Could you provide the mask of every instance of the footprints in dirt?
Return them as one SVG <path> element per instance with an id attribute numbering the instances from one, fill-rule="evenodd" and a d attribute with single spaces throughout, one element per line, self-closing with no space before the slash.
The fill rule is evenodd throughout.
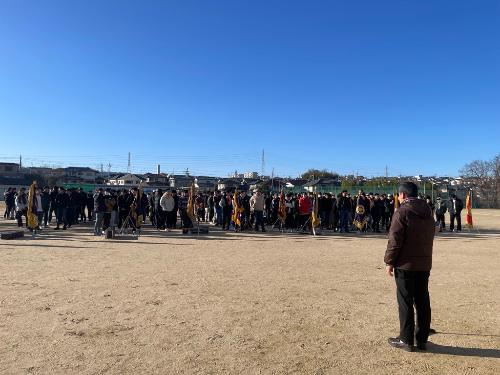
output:
<path id="1" fill-rule="evenodd" d="M 101 336 L 107 336 L 111 335 L 114 336 L 118 336 L 119 333 L 124 332 L 130 331 L 134 329 L 134 327 L 125 326 L 120 324 L 113 324 L 108 326 L 102 327 L 93 327 L 86 329 L 74 330 L 76 329 L 67 328 L 66 336 L 81 337 L 86 337 L 93 338 Z"/>

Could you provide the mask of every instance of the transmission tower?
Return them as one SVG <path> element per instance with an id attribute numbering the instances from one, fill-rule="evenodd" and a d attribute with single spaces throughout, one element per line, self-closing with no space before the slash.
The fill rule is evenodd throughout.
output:
<path id="1" fill-rule="evenodd" d="M 132 153 L 128 152 L 128 159 L 127 172 L 130 173 L 131 173 L 131 154 Z"/>

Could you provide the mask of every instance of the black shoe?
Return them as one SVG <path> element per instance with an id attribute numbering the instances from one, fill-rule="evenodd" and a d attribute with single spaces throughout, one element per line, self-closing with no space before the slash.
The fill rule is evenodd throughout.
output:
<path id="1" fill-rule="evenodd" d="M 419 342 L 421 343 L 417 343 L 417 349 L 419 350 L 426 351 L 427 349 L 427 343 Z"/>
<path id="2" fill-rule="evenodd" d="M 404 350 L 408 352 L 412 352 L 415 350 L 414 349 L 413 345 L 408 344 L 402 341 L 401 339 L 397 338 L 388 338 L 388 343 L 393 347 Z"/>
<path id="3" fill-rule="evenodd" d="M 53 229 L 55 230 L 59 230 L 61 228 L 57 227 L 55 228 Z"/>
<path id="4" fill-rule="evenodd" d="M 68 228 L 65 226 L 64 225 L 62 229 L 65 230 Z"/>
<path id="5" fill-rule="evenodd" d="M 430 327 L 429 334 L 432 335 L 437 333 L 437 331 L 435 329 L 431 328 Z"/>

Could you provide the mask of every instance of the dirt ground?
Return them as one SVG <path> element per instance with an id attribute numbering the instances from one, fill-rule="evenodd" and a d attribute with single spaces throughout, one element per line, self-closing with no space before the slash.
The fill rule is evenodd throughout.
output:
<path id="1" fill-rule="evenodd" d="M 468 233 L 443 233 L 436 238 L 430 285 L 433 320 L 431 326 L 439 332 L 431 337 L 428 352 L 408 353 L 389 347 L 386 337 L 398 335 L 398 321 L 394 281 L 385 275 L 383 257 L 387 240 L 385 235 L 329 234 L 313 237 L 308 235 L 271 233 L 225 233 L 215 230 L 208 235 L 188 237 L 178 231 L 170 233 L 158 232 L 148 228 L 139 240 L 108 240 L 92 236 L 89 225 L 80 225 L 63 232 L 47 229 L 36 239 L 0 240 L 0 374 L 325 374 L 499 374 L 500 367 L 500 210 L 474 210 L 474 218 L 479 230 Z M 0 218 L 0 231 L 15 227 L 13 222 Z"/>

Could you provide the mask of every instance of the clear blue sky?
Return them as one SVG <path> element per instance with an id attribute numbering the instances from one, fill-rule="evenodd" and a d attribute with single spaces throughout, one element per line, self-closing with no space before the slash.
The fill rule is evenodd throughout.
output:
<path id="1" fill-rule="evenodd" d="M 461 166 L 474 159 L 489 159 L 500 152 L 500 1 L 399 0 L 389 1 L 137 1 L 111 0 L 34 1 L 0 0 L 0 161 L 12 161 L 22 154 L 26 165 L 111 165 L 113 170 L 127 169 L 127 152 L 132 152 L 132 169 L 136 172 L 153 171 L 158 161 L 166 173 L 189 168 L 194 174 L 225 174 L 236 169 L 260 171 L 262 148 L 266 154 L 266 172 L 293 176 L 310 167 L 326 168 L 342 173 L 357 172 L 368 176 L 384 174 L 386 164 L 390 174 L 457 174 Z"/>

